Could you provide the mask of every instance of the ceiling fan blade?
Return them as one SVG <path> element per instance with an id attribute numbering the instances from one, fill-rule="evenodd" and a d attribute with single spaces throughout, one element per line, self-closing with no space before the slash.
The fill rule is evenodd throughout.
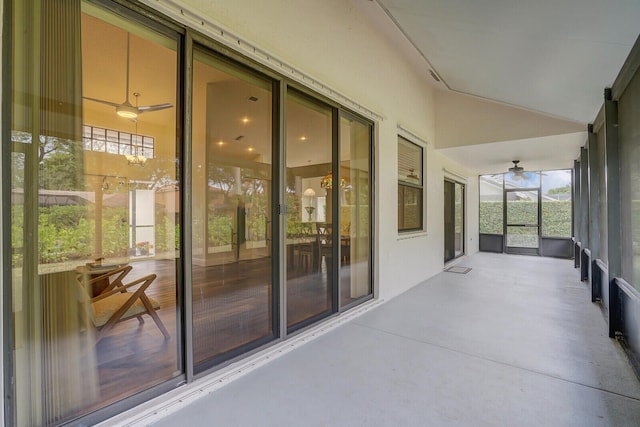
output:
<path id="1" fill-rule="evenodd" d="M 137 108 L 140 113 L 157 111 L 165 109 L 171 108 L 174 106 L 170 103 L 166 103 L 162 104 L 158 104 L 154 105 L 142 106 L 137 107 Z"/>
<path id="2" fill-rule="evenodd" d="M 83 99 L 92 101 L 100 103 L 114 107 L 117 107 L 121 105 L 121 104 L 104 100 L 88 97 L 83 97 Z"/>

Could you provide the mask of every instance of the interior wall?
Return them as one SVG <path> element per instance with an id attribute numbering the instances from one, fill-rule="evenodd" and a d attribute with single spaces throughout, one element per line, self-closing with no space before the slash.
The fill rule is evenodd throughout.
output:
<path id="1" fill-rule="evenodd" d="M 434 91 L 427 72 L 423 75 L 417 73 L 405 54 L 385 35 L 385 30 L 371 24 L 370 14 L 383 13 L 375 2 L 332 0 L 303 0 L 292 2 L 286 0 L 229 2 L 210 2 L 206 0 L 181 0 L 180 4 L 231 31 L 237 36 L 246 40 L 384 117 L 376 125 L 375 169 L 376 177 L 376 280 L 379 297 L 386 299 L 393 297 L 442 270 L 444 247 L 443 224 L 443 157 L 433 150 L 436 136 Z M 426 152 L 425 194 L 426 202 L 426 233 L 419 233 L 407 239 L 397 233 L 397 147 L 398 123 L 429 143 Z M 473 240 L 467 243 L 470 253 L 474 251 L 477 228 L 473 208 L 468 210 L 468 234 Z M 476 197 L 472 179 L 468 179 L 468 206 L 472 206 Z"/>

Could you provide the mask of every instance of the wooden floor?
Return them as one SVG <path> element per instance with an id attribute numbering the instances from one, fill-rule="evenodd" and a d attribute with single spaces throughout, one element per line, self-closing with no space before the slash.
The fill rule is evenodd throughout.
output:
<path id="1" fill-rule="evenodd" d="M 271 282 L 271 257 L 241 261 L 209 267 L 193 266 L 193 321 L 194 363 L 197 371 L 198 365 L 209 366 L 235 350 L 245 348 L 252 343 L 268 341 L 274 337 L 272 300 L 274 289 Z M 119 323 L 111 333 L 98 343 L 96 349 L 100 386 L 100 406 L 104 406 L 181 374 L 182 339 L 176 301 L 182 298 L 178 294 L 176 261 L 172 260 L 146 260 L 131 264 L 133 268 L 125 283 L 154 272 L 158 277 L 146 293 L 159 301 L 161 309 L 157 312 L 172 337 L 167 340 L 149 317 L 142 326 L 134 319 Z M 331 311 L 332 283 L 327 279 L 326 264 L 323 260 L 317 272 L 291 270 L 287 272 L 287 314 L 289 326 Z M 341 299 L 343 305 L 351 300 L 348 294 L 349 265 L 342 265 L 341 272 L 345 294 Z"/>

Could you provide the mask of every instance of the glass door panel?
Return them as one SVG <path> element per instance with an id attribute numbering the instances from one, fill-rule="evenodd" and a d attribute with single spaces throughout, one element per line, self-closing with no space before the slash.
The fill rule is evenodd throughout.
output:
<path id="1" fill-rule="evenodd" d="M 445 245 L 444 261 L 447 262 L 455 258 L 455 222 L 454 199 L 454 183 L 445 179 L 444 184 L 444 241 Z"/>
<path id="2" fill-rule="evenodd" d="M 445 262 L 449 261 L 464 254 L 464 185 L 453 181 L 444 180 L 444 218 Z"/>
<path id="3" fill-rule="evenodd" d="M 272 246 L 270 241 L 272 221 L 272 82 L 215 57 L 202 49 L 195 49 L 193 72 L 193 119 L 192 136 L 193 164 L 192 173 L 193 233 L 193 350 L 195 371 L 201 371 L 221 361 L 272 339 L 274 335 Z"/>
<path id="4" fill-rule="evenodd" d="M 537 254 L 539 246 L 540 222 L 539 188 L 524 188 L 522 189 L 511 189 L 505 190 L 506 208 L 506 251 L 513 253 L 528 253 Z"/>
<path id="5" fill-rule="evenodd" d="M 455 257 L 458 257 L 464 254 L 464 237 L 465 233 L 464 226 L 464 198 L 465 186 L 459 183 L 455 183 L 454 190 L 454 249 Z"/>
<path id="6" fill-rule="evenodd" d="M 180 220 L 180 173 L 176 140 L 177 58 L 178 34 L 168 36 L 122 16 L 81 1 L 14 2 L 14 38 L 12 129 L 12 258 L 14 339 L 15 417 L 9 425 L 58 425 L 172 379 L 182 375 L 180 321 L 177 310 Z M 141 322 L 122 310 L 131 303 Z M 136 106 L 162 105 L 143 113 Z"/>
<path id="7" fill-rule="evenodd" d="M 371 216 L 370 196 L 371 182 L 370 168 L 371 160 L 371 125 L 344 116 L 340 118 L 341 177 L 344 181 L 339 190 L 340 216 L 340 306 L 346 306 L 372 293 L 371 286 L 371 242 L 370 238 Z"/>
<path id="8" fill-rule="evenodd" d="M 304 325 L 317 318 L 332 312 L 332 303 L 334 286 L 333 279 L 333 208 L 334 192 L 340 192 L 347 184 L 343 177 L 336 179 L 332 176 L 332 134 L 332 109 L 312 101 L 296 92 L 288 92 L 286 102 L 286 186 L 285 193 L 287 210 L 286 221 L 286 291 L 287 326 L 289 330 Z"/>
<path id="9" fill-rule="evenodd" d="M 511 248 L 538 248 L 539 244 L 537 227 L 509 226 L 507 226 L 507 246 Z"/>

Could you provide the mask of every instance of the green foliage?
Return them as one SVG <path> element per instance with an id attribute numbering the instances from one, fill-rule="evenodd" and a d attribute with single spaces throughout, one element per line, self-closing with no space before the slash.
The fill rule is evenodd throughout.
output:
<path id="1" fill-rule="evenodd" d="M 552 195 L 557 194 L 570 194 L 571 192 L 571 187 L 572 186 L 568 185 L 567 186 L 554 188 L 548 190 L 546 194 Z"/>
<path id="2" fill-rule="evenodd" d="M 503 201 L 482 201 L 480 204 L 480 209 L 479 218 L 480 224 L 479 228 L 481 233 L 486 234 L 503 234 Z"/>
<path id="3" fill-rule="evenodd" d="M 126 208 L 121 207 L 117 208 L 105 208 L 102 213 L 102 256 L 109 257 L 127 256 L 129 245 L 129 235 L 128 212 Z"/>
<path id="4" fill-rule="evenodd" d="M 571 237 L 571 201 L 543 201 L 542 206 L 542 237 Z M 495 234 L 503 234 L 503 201 L 488 201 L 480 203 L 480 233 Z M 518 218 L 517 222 L 525 224 L 535 223 L 537 216 L 537 203 L 529 201 L 518 201 L 509 203 L 509 212 L 512 218 Z M 511 229 L 510 234 L 528 234 L 531 232 L 521 228 L 522 229 Z"/>
<path id="5" fill-rule="evenodd" d="M 180 245 L 176 245 L 177 240 L 171 237 L 172 228 L 176 233 L 179 226 L 174 226 L 173 222 L 169 220 L 169 216 L 157 213 L 156 211 L 155 230 L 155 240 L 156 252 L 159 253 L 173 251 Z"/>
<path id="6" fill-rule="evenodd" d="M 542 237 L 561 237 L 570 238 L 572 234 L 571 226 L 572 224 L 572 217 L 571 201 L 558 201 L 554 202 L 542 202 Z"/>
<path id="7" fill-rule="evenodd" d="M 233 217 L 229 214 L 219 213 L 214 210 L 208 216 L 208 240 L 209 246 L 224 246 L 232 243 Z"/>
<path id="8" fill-rule="evenodd" d="M 46 208 L 41 208 L 39 213 L 38 238 L 39 259 L 41 263 L 45 263 L 65 261 L 69 259 L 88 257 L 92 252 L 93 230 L 92 223 L 86 219 L 88 208 L 84 206 L 54 206 Z"/>
<path id="9" fill-rule="evenodd" d="M 39 161 L 41 169 L 41 173 L 39 173 L 40 187 L 44 189 L 67 190 L 79 190 L 83 189 L 82 177 L 83 161 L 83 151 L 81 142 L 68 139 L 49 136 L 45 137 L 43 135 L 40 139 L 39 150 Z"/>
<path id="10" fill-rule="evenodd" d="M 23 214 L 24 210 L 22 205 L 15 205 L 11 207 L 11 236 L 12 258 L 12 267 L 18 267 L 22 265 L 24 248 L 23 221 Z"/>

